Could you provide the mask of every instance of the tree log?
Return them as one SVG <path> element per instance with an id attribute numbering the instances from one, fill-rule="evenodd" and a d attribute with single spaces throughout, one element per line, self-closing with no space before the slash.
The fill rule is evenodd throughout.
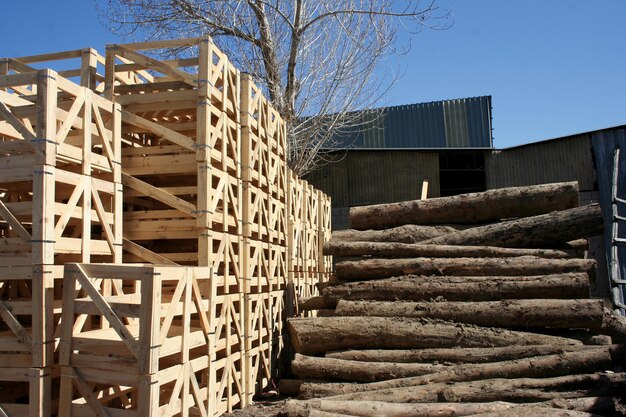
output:
<path id="1" fill-rule="evenodd" d="M 296 354 L 292 364 L 292 372 L 300 378 L 305 379 L 316 379 L 330 381 L 365 382 L 370 382 L 409 377 L 427 374 L 442 371 L 450 366 L 444 365 L 423 364 L 417 363 L 379 363 L 373 362 L 365 363 L 356 361 L 339 359 L 314 357 Z"/>
<path id="2" fill-rule="evenodd" d="M 322 295 L 327 306 L 335 306 L 339 299 L 352 300 L 358 300 L 362 299 L 384 301 L 402 300 L 409 301 L 421 301 L 441 298 L 450 301 L 490 301 L 506 299 L 527 299 L 542 298 L 567 299 L 588 297 L 590 284 L 588 275 L 584 273 L 561 274 L 515 277 L 491 277 L 419 276 L 407 276 L 359 282 L 352 282 L 325 287 L 322 291 Z"/>
<path id="3" fill-rule="evenodd" d="M 601 330 L 604 316 L 604 305 L 603 300 L 580 299 L 575 300 L 533 299 L 531 300 L 514 300 L 483 302 L 426 302 L 384 301 L 360 301 L 340 300 L 335 311 L 337 316 L 362 316 L 427 318 L 492 327 L 515 328 L 541 327 L 564 328 L 581 328 L 597 330 Z"/>
<path id="4" fill-rule="evenodd" d="M 553 408 L 532 406 L 532 404 L 527 404 L 507 410 L 493 411 L 484 413 L 474 414 L 474 417 L 602 417 L 601 415 L 572 410 L 556 410 Z"/>
<path id="5" fill-rule="evenodd" d="M 527 346 L 511 346 L 487 348 L 452 348 L 430 349 L 394 350 L 351 350 L 326 353 L 326 357 L 331 358 L 367 362 L 423 363 L 453 363 L 457 364 L 470 363 L 482 363 L 497 362 L 539 356 L 558 354 L 574 351 L 597 349 L 597 346 L 580 345 L 576 346 L 531 345 Z"/>
<path id="6" fill-rule="evenodd" d="M 329 351 L 353 348 L 383 348 L 392 349 L 415 348 L 477 347 L 508 346 L 514 344 L 534 345 L 541 344 L 568 345 L 581 345 L 580 341 L 553 336 L 549 336 L 532 333 L 454 324 L 420 319 L 373 317 L 312 317 L 308 318 L 292 318 L 288 320 L 292 343 L 297 353 L 308 355 L 319 355 Z"/>
<path id="7" fill-rule="evenodd" d="M 374 259 L 338 262 L 335 266 L 337 279 L 348 281 L 360 281 L 407 275 L 407 274 L 428 275 L 482 276 L 489 275 L 511 276 L 516 275 L 533 275 L 556 274 L 572 272 L 585 272 L 593 276 L 596 266 L 596 261 L 591 259 L 548 259 L 526 256 L 511 258 L 426 258 Z"/>
<path id="8" fill-rule="evenodd" d="M 399 227 L 382 230 L 356 230 L 352 229 L 342 230 L 332 232 L 330 242 L 341 241 L 345 241 L 356 242 L 360 241 L 367 242 L 393 242 L 414 243 L 446 235 L 457 231 L 466 229 L 468 227 L 440 225 L 428 226 L 410 225 L 399 226 Z"/>
<path id="9" fill-rule="evenodd" d="M 443 258 L 472 257 L 505 257 L 534 256 L 544 258 L 572 258 L 570 254 L 564 251 L 551 249 L 498 248 L 500 247 L 476 246 L 434 245 L 425 245 L 394 242 L 350 242 L 331 240 L 324 245 L 324 254 L 342 257 L 364 256 L 400 258 L 405 257 L 438 257 Z"/>
<path id="10" fill-rule="evenodd" d="M 447 245 L 495 246 L 506 247 L 549 247 L 553 245 L 577 239 L 604 234 L 604 224 L 601 210 L 598 204 L 590 205 L 542 215 L 512 220 L 468 229 L 451 233 L 447 235 L 423 241 L 420 244 Z"/>
<path id="11" fill-rule="evenodd" d="M 430 417 L 434 416 L 443 417 L 453 417 L 468 416 L 487 412 L 504 411 L 528 406 L 524 404 L 500 401 L 481 403 L 390 403 L 379 401 L 337 401 L 325 399 L 309 401 L 288 401 L 288 403 L 294 402 L 301 403 L 304 409 L 307 403 L 323 411 L 357 415 L 364 417 Z M 587 397 L 578 399 L 560 399 L 528 404 L 534 407 L 551 408 L 555 413 L 561 410 L 568 410 L 591 413 L 608 414 L 615 413 L 615 402 L 613 398 L 607 397 Z"/>
<path id="12" fill-rule="evenodd" d="M 460 382 L 499 378 L 540 378 L 587 373 L 607 370 L 611 370 L 614 364 L 622 364 L 624 351 L 620 346 L 608 346 L 602 348 L 514 360 L 482 364 L 469 364 L 447 367 L 435 372 L 418 376 L 384 380 L 379 382 L 363 384 L 346 384 L 341 393 L 373 391 L 448 382 Z M 312 383 L 301 387 L 301 394 L 306 388 L 308 395 L 318 396 L 327 393 L 328 388 L 337 384 Z M 333 361 L 340 361 L 336 359 L 320 358 L 316 366 L 321 366 L 322 360 Z M 335 363 L 328 362 L 327 366 L 339 372 Z M 362 363 L 364 369 L 373 363 Z M 318 377 L 324 374 L 318 373 Z"/>
<path id="13" fill-rule="evenodd" d="M 579 203 L 578 184 L 574 182 L 560 183 L 498 189 L 477 193 L 464 194 L 455 196 L 356 207 L 350 208 L 350 222 L 352 227 L 359 230 L 370 229 L 381 229 L 408 224 L 416 224 L 479 223 L 507 218 L 524 217 L 577 207 Z"/>
<path id="14" fill-rule="evenodd" d="M 525 401 L 529 402 L 551 400 L 557 398 L 576 398 L 592 396 L 609 396 L 617 393 L 621 394 L 626 386 L 626 373 L 608 373 L 600 372 L 591 374 L 571 375 L 547 378 L 498 378 L 454 383 L 444 382 L 413 386 L 365 391 L 361 392 L 341 394 L 348 386 L 353 386 L 357 384 L 325 384 L 329 386 L 337 386 L 333 391 L 329 389 L 324 393 L 330 399 L 338 401 L 382 401 L 394 403 L 421 402 L 458 402 Z M 309 383 L 304 383 L 301 387 L 301 397 L 310 398 Z"/>

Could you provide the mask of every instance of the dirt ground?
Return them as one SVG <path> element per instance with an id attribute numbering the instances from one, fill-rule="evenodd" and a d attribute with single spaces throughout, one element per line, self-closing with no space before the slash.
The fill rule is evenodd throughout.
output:
<path id="1" fill-rule="evenodd" d="M 277 396 L 268 399 L 260 400 L 255 400 L 254 404 L 248 406 L 243 409 L 233 411 L 232 413 L 224 414 L 223 417 L 273 417 L 280 416 L 287 398 Z"/>

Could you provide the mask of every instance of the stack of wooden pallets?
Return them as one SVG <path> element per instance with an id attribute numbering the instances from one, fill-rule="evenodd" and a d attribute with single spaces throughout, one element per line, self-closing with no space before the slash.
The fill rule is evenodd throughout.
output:
<path id="1" fill-rule="evenodd" d="M 286 316 L 295 313 L 295 294 L 314 294 L 316 282 L 327 279 L 329 264 L 320 251 L 330 232 L 330 199 L 293 175 L 286 165 L 285 124 L 249 76 L 242 76 L 208 37 L 192 39 L 108 46 L 105 60 L 92 49 L 0 62 L 0 98 L 0 132 L 6 169 L 0 181 L 6 192 L 0 207 L 5 233 L 3 243 L 2 327 L 10 334 L 5 345 L 8 357 L 1 366 L 20 365 L 20 375 L 6 370 L 4 380 L 30 380 L 20 392 L 6 384 L 0 392 L 4 410 L 14 410 L 10 404 L 28 399 L 31 409 L 15 415 L 51 415 L 58 407 L 62 416 L 183 414 L 217 415 L 250 402 L 254 394 L 270 386 L 282 348 Z M 82 88 L 48 70 L 32 72 L 26 61 L 81 58 L 81 69 L 63 72 L 67 77 L 79 77 Z M 155 60 L 151 52 L 189 48 L 189 59 Z M 60 372 L 63 377 L 51 385 L 49 376 Z M 104 64 L 105 76 L 97 74 Z M 61 285 L 65 265 L 65 286 Z"/>

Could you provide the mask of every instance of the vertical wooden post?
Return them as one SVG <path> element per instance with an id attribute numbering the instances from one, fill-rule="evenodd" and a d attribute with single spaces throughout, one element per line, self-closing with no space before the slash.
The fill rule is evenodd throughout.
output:
<path id="1" fill-rule="evenodd" d="M 75 375 L 70 363 L 72 348 L 74 321 L 74 301 L 76 294 L 76 276 L 77 270 L 75 264 L 66 264 L 64 269 L 63 288 L 63 304 L 62 308 L 63 316 L 59 349 L 59 363 L 61 367 L 61 376 L 59 400 L 59 417 L 71 417 L 71 405 L 73 398 L 73 388 Z"/>
<path id="2" fill-rule="evenodd" d="M 113 155 L 114 153 L 112 166 L 113 172 L 114 191 L 113 200 L 113 208 L 114 220 L 113 229 L 115 250 L 113 256 L 113 263 L 123 263 L 123 251 L 122 247 L 123 243 L 123 187 L 121 177 L 122 171 L 121 162 L 122 158 L 121 151 L 122 119 L 121 106 L 118 104 L 113 104 L 112 109 L 111 136 Z"/>
<path id="3" fill-rule="evenodd" d="M 104 97 L 111 101 L 114 101 L 114 93 L 115 84 L 116 76 L 115 78 L 116 66 L 115 62 L 116 60 L 116 50 L 115 45 L 106 45 L 105 64 L 105 80 Z"/>
<path id="4" fill-rule="evenodd" d="M 37 151 L 36 163 L 33 168 L 32 249 L 33 262 L 32 283 L 32 291 L 33 309 L 32 313 L 33 339 L 33 365 L 37 367 L 45 367 L 53 364 L 53 354 L 52 295 L 54 280 L 51 267 L 54 263 L 54 221 L 55 179 L 56 143 L 57 115 L 57 74 L 50 70 L 43 70 L 38 72 L 37 81 L 37 125 L 36 138 L 33 144 Z"/>
<path id="5" fill-rule="evenodd" d="M 97 52 L 92 48 L 86 48 L 82 49 L 81 60 L 81 66 L 80 85 L 89 89 L 95 92 L 96 84 L 97 66 L 98 62 L 97 57 Z"/>
<path id="6" fill-rule="evenodd" d="M 211 151 L 208 140 L 214 133 L 211 118 L 211 85 L 212 59 L 211 52 L 212 42 L 209 36 L 200 38 L 199 47 L 198 94 L 196 152 L 196 160 L 198 165 L 197 174 L 197 209 L 198 213 L 197 224 L 200 229 L 200 234 L 198 242 L 198 266 L 211 266 L 212 240 L 212 235 L 210 230 L 212 213 L 209 211 L 210 207 L 212 183 L 210 179 L 211 171 Z"/>
<path id="7" fill-rule="evenodd" d="M 82 171 L 81 169 L 83 183 L 82 212 L 81 254 L 83 263 L 90 263 L 91 253 L 91 218 L 92 212 L 91 208 L 92 198 L 91 163 L 92 141 L 92 93 L 89 89 L 84 91 L 85 96 L 82 120 Z"/>

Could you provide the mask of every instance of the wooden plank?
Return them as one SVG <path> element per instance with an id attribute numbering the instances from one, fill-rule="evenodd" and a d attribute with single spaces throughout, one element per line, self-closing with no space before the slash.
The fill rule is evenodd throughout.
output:
<path id="1" fill-rule="evenodd" d="M 176 68 L 156 59 L 141 54 L 124 46 L 116 45 L 114 48 L 118 54 L 126 58 L 130 59 L 136 63 L 144 65 L 149 69 L 153 69 L 159 71 L 183 82 L 193 87 L 195 87 L 197 83 L 194 77 L 190 74 Z"/>
<path id="2" fill-rule="evenodd" d="M 196 206 L 171 194 L 164 191 L 145 182 L 124 173 L 122 175 L 122 183 L 127 187 L 143 193 L 147 196 L 155 199 L 195 218 L 197 215 L 196 210 Z"/>
<path id="3" fill-rule="evenodd" d="M 124 110 L 122 110 L 122 117 L 124 122 L 146 129 L 152 133 L 163 138 L 164 139 L 181 146 L 187 149 L 195 151 L 195 142 L 190 138 L 186 136 L 148 120 Z"/>
<path id="4" fill-rule="evenodd" d="M 4 103 L 0 101 L 0 117 L 10 124 L 14 129 L 22 135 L 24 139 L 31 142 L 35 139 L 35 135 L 18 119 Z"/>
<path id="5" fill-rule="evenodd" d="M 113 47 L 116 46 L 122 46 L 128 49 L 133 50 L 161 49 L 168 48 L 174 48 L 188 46 L 193 46 L 197 45 L 199 41 L 204 38 L 197 37 L 195 38 L 178 39 L 168 40 L 164 40 L 141 42 L 112 45 L 109 45 Z"/>
<path id="6" fill-rule="evenodd" d="M 148 262 L 156 264 L 171 265 L 178 265 L 177 263 L 170 260 L 169 259 L 139 245 L 127 239 L 123 239 L 123 249 L 136 256 Z"/>
<path id="7" fill-rule="evenodd" d="M 3 202 L 0 199 L 0 215 L 15 231 L 21 239 L 27 242 L 31 242 L 32 238 L 30 234 L 15 217 Z"/>
<path id="8" fill-rule="evenodd" d="M 37 72 L 30 72 L 22 74 L 16 74 L 6 75 L 0 76 L 0 88 L 11 88 L 21 86 L 36 84 L 37 82 Z"/>

